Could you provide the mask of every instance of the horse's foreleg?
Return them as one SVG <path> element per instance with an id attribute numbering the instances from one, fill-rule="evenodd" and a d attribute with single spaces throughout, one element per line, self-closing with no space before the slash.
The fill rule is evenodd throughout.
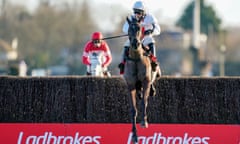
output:
<path id="1" fill-rule="evenodd" d="M 147 110 L 148 100 L 150 87 L 151 83 L 150 80 L 147 80 L 143 82 L 143 92 L 144 96 L 141 102 L 142 114 L 142 118 L 141 116 L 142 120 L 141 123 L 141 127 L 146 128 L 148 127 L 147 116 Z"/>
<path id="2" fill-rule="evenodd" d="M 141 102 L 142 112 L 142 116 L 141 117 L 142 119 L 140 124 L 142 128 L 148 128 L 147 115 L 147 99 L 145 98 L 143 98 Z"/>
<path id="3" fill-rule="evenodd" d="M 131 93 L 131 113 L 132 129 L 132 133 L 133 133 L 132 137 L 132 141 L 134 142 L 138 142 L 137 130 L 136 126 L 137 112 L 136 97 L 136 90 L 132 90 Z"/>

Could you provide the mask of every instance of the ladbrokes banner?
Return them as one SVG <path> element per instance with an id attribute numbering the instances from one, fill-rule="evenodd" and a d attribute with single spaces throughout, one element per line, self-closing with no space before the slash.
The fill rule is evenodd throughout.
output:
<path id="1" fill-rule="evenodd" d="M 42 123 L 31 124 L 1 123 L 0 126 L 0 143 L 3 144 L 131 144 L 131 135 L 132 137 L 131 128 L 131 124 L 71 124 L 40 124 Z M 240 144 L 240 125 L 211 125 L 189 124 L 150 124 L 148 129 L 143 129 L 139 127 L 138 128 L 139 144 Z"/>

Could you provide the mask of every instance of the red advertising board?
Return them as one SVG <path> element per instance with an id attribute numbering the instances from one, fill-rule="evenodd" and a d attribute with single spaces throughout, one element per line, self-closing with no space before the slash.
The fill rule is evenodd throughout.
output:
<path id="1" fill-rule="evenodd" d="M 0 130 L 1 131 L 0 138 L 0 143 L 3 144 L 131 144 L 131 124 L 87 124 L 72 124 L 45 123 L 47 124 L 39 123 L 0 123 Z M 145 129 L 138 127 L 138 134 L 139 144 L 240 144 L 240 125 L 213 125 L 191 124 L 150 124 L 149 128 Z"/>

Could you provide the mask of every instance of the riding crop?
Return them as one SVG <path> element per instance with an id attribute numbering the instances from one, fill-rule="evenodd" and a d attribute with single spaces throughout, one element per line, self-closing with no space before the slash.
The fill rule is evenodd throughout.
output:
<path id="1" fill-rule="evenodd" d="M 128 34 L 124 34 L 122 35 L 115 36 L 107 37 L 103 38 L 102 40 L 110 39 L 123 37 L 128 36 Z"/>

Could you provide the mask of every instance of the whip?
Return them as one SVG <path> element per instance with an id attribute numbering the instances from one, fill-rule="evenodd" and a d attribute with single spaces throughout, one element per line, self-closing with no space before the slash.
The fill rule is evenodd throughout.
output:
<path id="1" fill-rule="evenodd" d="M 105 40 L 110 39 L 123 37 L 128 36 L 128 34 L 125 34 L 116 36 L 106 37 L 101 40 Z"/>

